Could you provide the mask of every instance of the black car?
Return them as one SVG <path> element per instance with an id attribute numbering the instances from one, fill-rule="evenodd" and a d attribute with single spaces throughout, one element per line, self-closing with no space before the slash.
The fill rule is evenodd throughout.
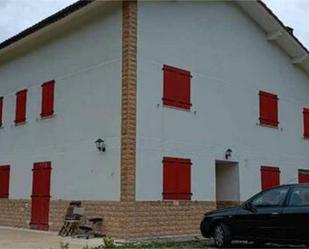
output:
<path id="1" fill-rule="evenodd" d="M 216 246 L 220 248 L 229 246 L 232 240 L 243 240 L 255 242 L 256 246 L 262 245 L 267 242 L 298 244 L 304 244 L 309 245 L 309 184 L 295 184 L 293 185 L 284 185 L 260 192 L 238 207 L 222 209 L 206 213 L 201 223 L 200 227 L 202 235 L 207 238 L 213 237 L 215 242 Z"/>

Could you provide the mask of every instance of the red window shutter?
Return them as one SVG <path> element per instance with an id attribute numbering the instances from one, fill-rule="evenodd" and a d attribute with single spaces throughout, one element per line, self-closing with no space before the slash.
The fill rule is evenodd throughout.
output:
<path id="1" fill-rule="evenodd" d="M 178 193 L 178 199 L 183 200 L 191 200 L 191 161 L 188 159 L 179 159 L 178 162 L 177 173 Z"/>
<path id="2" fill-rule="evenodd" d="M 277 127 L 279 123 L 278 120 L 278 99 L 277 95 L 261 91 L 260 92 L 259 94 L 260 98 L 260 123 L 266 125 Z"/>
<path id="3" fill-rule="evenodd" d="M 273 187 L 281 185 L 280 184 L 280 169 L 277 167 L 262 166 L 261 169 L 261 180 L 262 190 L 266 190 Z"/>
<path id="4" fill-rule="evenodd" d="M 303 110 L 303 115 L 304 131 L 304 136 L 305 138 L 309 138 L 309 109 L 305 108 Z"/>
<path id="5" fill-rule="evenodd" d="M 55 82 L 54 80 L 52 81 L 46 82 L 43 84 L 42 85 L 42 100 L 41 113 L 41 117 L 46 117 L 52 115 L 54 112 L 54 94 Z"/>
<path id="6" fill-rule="evenodd" d="M 0 166 L 0 198 L 8 198 L 9 196 L 9 188 L 10 170 L 10 166 L 8 165 L 4 165 L 6 166 Z"/>
<path id="7" fill-rule="evenodd" d="M 309 170 L 299 170 L 299 183 L 309 183 Z"/>
<path id="8" fill-rule="evenodd" d="M 163 69 L 164 73 L 164 77 L 163 98 L 163 105 L 170 106 L 185 109 L 191 109 L 191 89 L 190 91 L 191 85 L 191 74 L 189 71 L 169 66 L 164 65 Z"/>
<path id="9" fill-rule="evenodd" d="M 16 112 L 15 123 L 21 123 L 26 121 L 26 115 L 27 97 L 27 88 L 16 93 Z"/>
<path id="10" fill-rule="evenodd" d="M 0 128 L 3 124 L 3 97 L 0 97 Z"/>
<path id="11" fill-rule="evenodd" d="M 190 159 L 182 159 L 178 158 L 164 157 L 163 164 L 163 200 L 191 200 L 191 163 Z"/>
<path id="12" fill-rule="evenodd" d="M 176 177 L 177 165 L 176 161 L 174 158 L 164 157 L 163 164 L 163 199 L 166 200 L 175 200 L 177 197 L 177 185 L 176 181 L 177 175 Z"/>

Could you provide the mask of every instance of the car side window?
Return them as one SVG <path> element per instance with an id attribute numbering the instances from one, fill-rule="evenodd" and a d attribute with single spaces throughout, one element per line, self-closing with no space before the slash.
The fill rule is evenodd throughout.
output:
<path id="1" fill-rule="evenodd" d="M 301 187 L 296 187 L 293 189 L 291 194 L 290 197 L 288 205 L 290 206 L 297 207 L 303 207 L 301 206 L 307 207 L 305 206 L 309 207 L 309 187 L 305 187 L 299 186 Z"/>
<path id="2" fill-rule="evenodd" d="M 282 206 L 284 202 L 289 189 L 288 187 L 281 187 L 283 188 L 278 188 L 269 190 L 264 192 L 259 195 L 254 199 L 251 202 L 254 207 L 269 207 Z"/>

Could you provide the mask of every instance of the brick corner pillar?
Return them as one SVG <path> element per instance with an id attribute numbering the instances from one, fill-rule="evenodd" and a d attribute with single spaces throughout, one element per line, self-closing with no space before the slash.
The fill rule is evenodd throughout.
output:
<path id="1" fill-rule="evenodd" d="M 121 193 L 120 198 L 122 202 L 135 202 L 136 168 L 136 98 L 137 76 L 137 0 L 124 0 L 123 3 L 122 50 L 122 94 L 121 129 Z"/>

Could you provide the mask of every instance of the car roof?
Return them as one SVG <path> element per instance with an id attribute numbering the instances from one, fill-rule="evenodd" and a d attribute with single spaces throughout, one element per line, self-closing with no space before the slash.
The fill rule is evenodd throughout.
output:
<path id="1" fill-rule="evenodd" d="M 288 187 L 292 187 L 303 186 L 309 187 L 309 183 L 296 183 L 294 184 L 285 184 L 271 188 L 272 189 L 278 188 L 281 187 L 286 187 L 284 186 Z"/>

